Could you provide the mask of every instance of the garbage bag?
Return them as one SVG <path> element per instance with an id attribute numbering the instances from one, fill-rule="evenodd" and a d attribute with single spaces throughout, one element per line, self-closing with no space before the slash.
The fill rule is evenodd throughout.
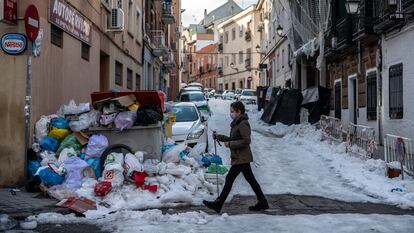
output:
<path id="1" fill-rule="evenodd" d="M 69 120 L 66 119 L 62 117 L 55 119 L 51 121 L 51 126 L 61 129 L 67 129 L 71 128 L 69 126 Z"/>
<path id="2" fill-rule="evenodd" d="M 106 196 L 112 189 L 112 184 L 111 182 L 103 181 L 98 183 L 97 183 L 94 189 L 95 194 L 98 196 Z"/>
<path id="3" fill-rule="evenodd" d="M 137 121 L 136 119 L 137 124 L 141 125 L 145 125 L 156 124 L 160 121 L 162 121 L 163 117 L 161 113 L 163 111 L 156 110 L 149 106 L 144 106 L 144 107 L 139 109 L 137 112 Z"/>
<path id="4" fill-rule="evenodd" d="M 50 187 L 56 185 L 62 184 L 64 181 L 64 177 L 59 175 L 49 168 L 45 168 L 47 169 L 44 169 L 39 172 L 39 176 L 42 181 L 42 182 L 46 187 Z"/>
<path id="5" fill-rule="evenodd" d="M 115 124 L 116 128 L 122 131 L 122 130 L 130 128 L 135 124 L 137 117 L 137 113 L 132 111 L 127 111 L 123 112 L 120 112 L 115 119 Z"/>
<path id="6" fill-rule="evenodd" d="M 144 167 L 143 166 L 140 162 L 138 158 L 133 154 L 128 153 L 125 157 L 124 168 L 124 173 L 126 177 L 130 177 L 132 176 L 134 172 L 142 172 L 144 171 Z"/>
<path id="7" fill-rule="evenodd" d="M 62 166 L 66 169 L 66 173 L 65 180 L 63 183 L 67 188 L 72 189 L 78 189 L 82 186 L 83 180 L 82 182 L 83 176 L 83 171 L 88 165 L 85 161 L 75 156 L 69 158 L 65 160 Z"/>
<path id="8" fill-rule="evenodd" d="M 228 171 L 227 167 L 226 167 L 222 165 L 217 165 L 213 163 L 212 162 L 208 168 L 207 173 L 211 173 L 215 174 L 217 170 L 217 173 L 221 175 L 222 175 L 228 172 Z"/>
<path id="9" fill-rule="evenodd" d="M 68 105 L 63 105 L 62 109 L 62 113 L 65 115 L 76 115 L 90 111 L 90 103 L 81 103 L 78 105 L 75 104 L 77 103 L 73 100 L 71 100 Z"/>
<path id="10" fill-rule="evenodd" d="M 157 164 L 159 163 L 158 160 L 154 159 L 148 159 L 144 161 L 143 165 L 144 171 L 148 173 L 150 175 L 154 175 L 158 173 L 158 168 Z"/>
<path id="11" fill-rule="evenodd" d="M 54 152 L 45 150 L 40 153 L 41 160 L 40 164 L 43 168 L 43 166 L 48 166 L 49 163 L 56 163 L 57 161 L 57 160 L 56 156 Z"/>
<path id="12" fill-rule="evenodd" d="M 44 150 L 56 152 L 58 150 L 60 143 L 58 140 L 52 137 L 46 136 L 45 138 L 44 136 L 41 146 L 41 148 Z"/>
<path id="13" fill-rule="evenodd" d="M 102 173 L 100 165 L 100 159 L 102 158 L 98 157 L 93 157 L 95 158 L 90 158 L 85 162 L 89 163 L 87 164 L 93 168 L 96 178 L 99 179 L 102 175 Z"/>
<path id="14" fill-rule="evenodd" d="M 180 154 L 181 152 L 186 150 L 187 146 L 184 144 L 178 144 L 165 152 L 163 155 L 162 161 L 166 163 L 178 163 L 180 160 L 181 159 Z"/>
<path id="15" fill-rule="evenodd" d="M 209 167 L 210 165 L 210 164 L 214 163 L 220 165 L 222 165 L 222 160 L 220 156 L 211 154 L 205 154 L 207 155 L 203 155 L 202 160 L 201 160 L 204 167 Z"/>
<path id="16" fill-rule="evenodd" d="M 61 151 L 59 155 L 58 161 L 58 165 L 60 165 L 64 163 L 68 158 L 73 157 L 77 157 L 78 154 L 76 152 L 71 146 L 70 148 L 66 148 Z"/>
<path id="17" fill-rule="evenodd" d="M 48 126 L 50 123 L 52 119 L 60 118 L 57 116 L 59 115 L 52 114 L 54 115 L 45 116 L 41 116 L 41 118 L 36 122 L 35 129 L 35 138 L 38 143 L 41 144 L 44 137 L 46 137 L 48 134 Z"/>
<path id="18" fill-rule="evenodd" d="M 88 158 L 91 157 L 100 157 L 107 147 L 108 147 L 109 143 L 107 138 L 103 135 L 92 135 L 89 140 L 86 150 L 86 154 Z"/>
<path id="19" fill-rule="evenodd" d="M 69 124 L 71 130 L 75 132 L 79 132 L 83 130 L 85 130 L 96 124 L 99 114 L 99 112 L 94 110 L 91 111 L 83 114 L 79 116 L 79 120 L 72 120 Z"/>
<path id="20" fill-rule="evenodd" d="M 110 182 L 112 183 L 112 187 L 117 187 L 122 186 L 122 185 L 124 181 L 123 168 L 121 164 L 115 164 L 111 165 L 107 165 L 104 170 L 101 179 L 101 181 Z"/>
<path id="21" fill-rule="evenodd" d="M 29 177 L 33 177 L 35 175 L 37 171 L 40 167 L 41 166 L 39 161 L 35 160 L 28 160 L 28 164 L 27 166 Z"/>
<path id="22" fill-rule="evenodd" d="M 81 152 L 82 148 L 82 146 L 77 139 L 75 135 L 76 134 L 71 134 L 65 138 L 60 145 L 60 146 L 56 153 L 59 154 L 60 154 L 63 149 L 68 148 L 73 148 L 78 156 Z"/>
<path id="23" fill-rule="evenodd" d="M 60 142 L 64 140 L 70 133 L 71 132 L 67 129 L 62 129 L 54 127 L 53 126 L 48 135 L 50 137 L 52 137 L 56 139 Z"/>

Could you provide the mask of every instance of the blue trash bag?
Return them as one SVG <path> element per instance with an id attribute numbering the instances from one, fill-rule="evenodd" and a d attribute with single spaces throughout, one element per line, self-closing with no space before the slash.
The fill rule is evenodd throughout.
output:
<path id="1" fill-rule="evenodd" d="M 39 172 L 39 176 L 42 181 L 42 182 L 46 187 L 50 187 L 61 184 L 64 182 L 64 177 L 59 175 L 49 168 L 45 168 Z"/>
<path id="2" fill-rule="evenodd" d="M 66 119 L 62 117 L 57 119 L 51 122 L 51 126 L 61 129 L 70 129 L 69 122 L 70 121 Z"/>
<path id="3" fill-rule="evenodd" d="M 95 173 L 95 175 L 97 179 L 101 177 L 102 175 L 102 173 L 100 163 L 100 157 L 94 157 L 90 158 L 86 161 L 93 169 Z"/>
<path id="4" fill-rule="evenodd" d="M 52 137 L 46 136 L 43 140 L 41 146 L 42 149 L 44 150 L 56 152 L 58 150 L 60 143 L 58 140 Z"/>
<path id="5" fill-rule="evenodd" d="M 213 163 L 220 165 L 222 165 L 222 160 L 220 156 L 212 154 L 206 154 L 205 156 L 204 154 L 201 160 L 202 164 L 204 167 L 208 167 Z"/>
<path id="6" fill-rule="evenodd" d="M 35 160 L 28 160 L 28 164 L 27 166 L 29 177 L 30 178 L 34 176 L 37 171 L 40 167 L 41 166 L 39 161 Z"/>

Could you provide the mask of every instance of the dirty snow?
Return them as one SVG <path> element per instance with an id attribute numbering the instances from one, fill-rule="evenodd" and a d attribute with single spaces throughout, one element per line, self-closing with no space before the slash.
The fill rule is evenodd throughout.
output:
<path id="1" fill-rule="evenodd" d="M 253 171 L 266 194 L 281 194 L 312 195 L 346 201 L 359 202 L 369 202 L 395 204 L 401 207 L 414 207 L 414 180 L 408 176 L 403 182 L 400 178 L 390 179 L 386 178 L 386 165 L 384 161 L 378 160 L 368 160 L 345 153 L 345 144 L 332 144 L 320 141 L 321 132 L 310 125 L 297 125 L 289 126 L 278 124 L 271 126 L 259 120 L 263 112 L 258 112 L 256 107 L 248 107 L 248 113 L 252 130 L 252 149 L 257 167 L 253 166 Z M 209 128 L 223 134 L 229 135 L 231 120 L 229 116 L 229 109 L 230 101 L 212 100 L 209 103 L 213 113 L 209 123 Z M 255 195 L 242 176 L 238 176 L 231 194 Z M 226 164 L 230 164 L 230 151 L 223 147 L 218 147 L 218 153 Z M 403 193 L 391 192 L 395 188 L 403 188 Z M 211 134 L 209 148 L 213 150 Z"/>
<path id="2" fill-rule="evenodd" d="M 168 232 L 192 233 L 205 232 L 261 232 L 265 233 L 269 232 L 310 233 L 317 233 L 326 231 L 328 229 L 335 229 L 336 233 L 355 232 L 361 233 L 370 232 L 375 232 L 390 233 L 394 232 L 405 233 L 411 233 L 414 225 L 414 216 L 374 215 L 350 214 L 327 214 L 314 216 L 306 215 L 282 216 L 258 215 L 260 214 L 229 216 L 227 214 L 219 215 L 209 215 L 203 212 L 191 212 L 176 214 L 164 214 L 159 210 L 149 210 L 147 211 L 120 211 L 116 213 L 108 215 L 104 218 L 96 219 L 77 218 L 73 215 L 47 214 L 41 214 L 37 216 L 30 217 L 30 220 L 35 220 L 42 224 L 88 223 L 95 224 L 105 230 L 112 232 L 155 232 L 159 233 Z"/>

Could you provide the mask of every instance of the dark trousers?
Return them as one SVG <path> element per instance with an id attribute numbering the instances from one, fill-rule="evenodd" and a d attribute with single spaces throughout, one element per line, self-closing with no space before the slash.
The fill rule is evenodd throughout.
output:
<path id="1" fill-rule="evenodd" d="M 250 163 L 245 163 L 247 164 L 242 164 L 232 165 L 226 177 L 226 179 L 224 187 L 218 199 L 219 199 L 220 202 L 224 203 L 230 192 L 232 188 L 232 186 L 237 176 L 241 173 L 243 174 L 245 178 L 252 188 L 256 195 L 258 200 L 262 200 L 266 198 L 265 197 L 262 191 L 260 186 L 255 178 L 251 168 Z"/>

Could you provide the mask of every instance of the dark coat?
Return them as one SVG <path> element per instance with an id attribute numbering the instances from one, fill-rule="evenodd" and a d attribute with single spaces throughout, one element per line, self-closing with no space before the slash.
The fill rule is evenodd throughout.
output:
<path id="1" fill-rule="evenodd" d="M 247 114 L 242 114 L 231 123 L 231 132 L 229 137 L 222 135 L 218 135 L 217 138 L 220 141 L 225 142 L 229 142 L 229 147 L 231 151 L 231 163 L 232 165 L 249 163 L 253 161 L 253 156 L 250 148 L 251 138 L 251 129 L 248 120 L 249 119 Z"/>

